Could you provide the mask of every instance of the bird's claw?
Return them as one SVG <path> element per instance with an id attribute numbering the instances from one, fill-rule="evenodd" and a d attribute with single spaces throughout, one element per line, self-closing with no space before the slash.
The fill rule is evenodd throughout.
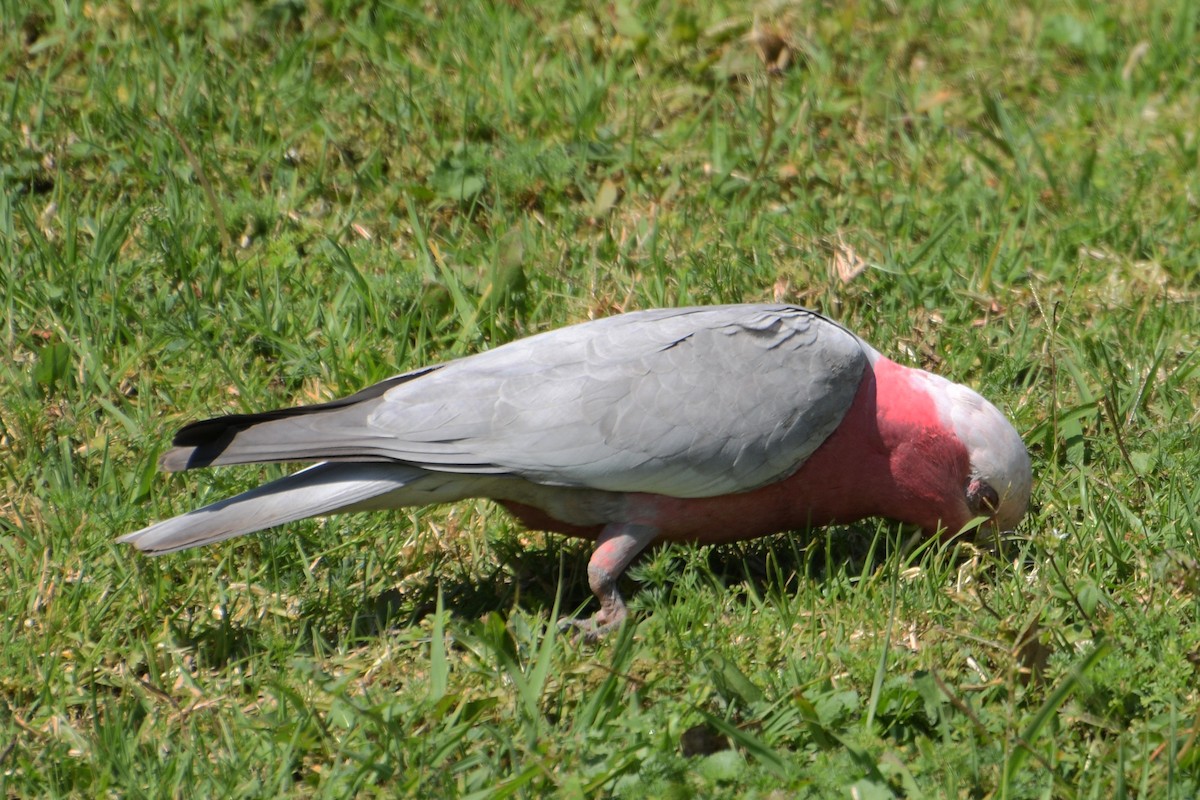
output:
<path id="1" fill-rule="evenodd" d="M 558 621 L 558 630 L 563 633 L 574 631 L 577 640 L 587 644 L 593 644 L 598 642 L 614 631 L 618 629 L 625 620 L 627 615 L 622 605 L 618 613 L 607 613 L 603 609 L 590 618 L 583 619 L 573 618 L 564 618 Z"/>

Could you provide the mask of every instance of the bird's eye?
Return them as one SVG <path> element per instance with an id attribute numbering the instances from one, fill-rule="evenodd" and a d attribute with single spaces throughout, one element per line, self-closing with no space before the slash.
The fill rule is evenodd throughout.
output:
<path id="1" fill-rule="evenodd" d="M 1000 503 L 998 494 L 992 486 L 984 481 L 974 478 L 967 487 L 967 498 L 972 511 L 981 516 L 992 516 L 998 511 Z"/>

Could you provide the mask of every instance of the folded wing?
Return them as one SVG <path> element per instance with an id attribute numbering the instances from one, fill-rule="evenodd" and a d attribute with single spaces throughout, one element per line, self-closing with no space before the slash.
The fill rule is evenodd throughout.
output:
<path id="1" fill-rule="evenodd" d="M 837 427 L 855 395 L 868 359 L 856 336 L 813 312 L 789 306 L 720 306 L 630 313 L 552 331 L 442 365 L 396 376 L 350 397 L 329 404 L 208 420 L 183 428 L 162 463 L 166 469 L 272 461 L 391 461 L 435 471 L 518 476 L 542 484 L 701 497 L 744 491 L 778 480 L 796 469 Z"/>

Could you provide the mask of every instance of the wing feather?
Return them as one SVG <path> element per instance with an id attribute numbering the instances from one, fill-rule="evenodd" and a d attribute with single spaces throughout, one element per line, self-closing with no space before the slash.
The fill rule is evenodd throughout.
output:
<path id="1" fill-rule="evenodd" d="M 868 360 L 862 342 L 852 334 L 816 313 L 792 306 L 709 306 L 705 307 L 635 312 L 548 332 L 426 370 L 391 379 L 383 392 L 371 387 L 355 403 L 338 402 L 308 415 L 300 408 L 255 424 L 242 417 L 234 434 L 211 430 L 221 449 L 209 442 L 201 464 L 170 453 L 165 460 L 189 465 L 311 459 L 396 460 L 436 471 L 511 474 L 544 484 L 698 497 L 748 490 L 778 480 L 798 468 L 840 423 L 856 392 Z"/>

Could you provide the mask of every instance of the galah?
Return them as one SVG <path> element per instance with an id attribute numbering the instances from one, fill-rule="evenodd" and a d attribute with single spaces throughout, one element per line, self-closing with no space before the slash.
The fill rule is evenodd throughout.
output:
<path id="1" fill-rule="evenodd" d="M 971 389 L 919 369 L 899 365 L 838 324 L 812 311 L 789 305 L 728 305 L 633 312 L 553 330 L 463 358 L 410 371 L 333 402 L 192 422 L 181 429 L 159 463 L 165 471 L 262 462 L 319 462 L 281 479 L 124 536 L 121 540 L 153 555 L 178 551 L 313 516 L 486 498 L 497 501 L 528 527 L 595 540 L 587 577 L 601 609 L 581 626 L 592 638 L 620 624 L 628 614 L 616 582 L 637 555 L 655 541 L 718 543 L 878 516 L 918 525 L 929 534 L 956 533 L 976 522 L 1008 531 L 1023 518 L 1031 494 L 1031 464 L 1022 439 L 1001 411 Z"/>

